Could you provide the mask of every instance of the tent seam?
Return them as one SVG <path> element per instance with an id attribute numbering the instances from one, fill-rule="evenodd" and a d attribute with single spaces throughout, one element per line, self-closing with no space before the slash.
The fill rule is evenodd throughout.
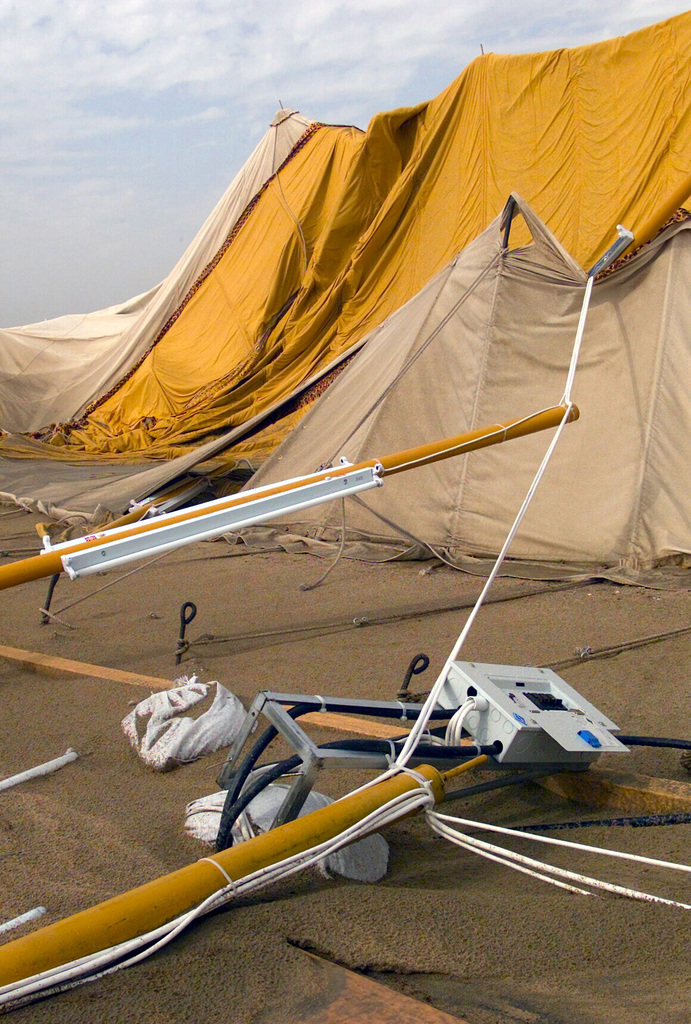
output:
<path id="1" fill-rule="evenodd" d="M 659 330 L 657 335 L 658 345 L 649 397 L 649 411 L 646 424 L 644 448 L 640 462 L 639 480 L 635 504 L 630 521 L 630 533 L 625 563 L 637 567 L 641 561 L 642 549 L 640 537 L 641 531 L 641 511 L 649 489 L 648 466 L 660 401 L 662 371 L 666 362 L 666 346 L 664 342 L 669 326 L 670 308 L 670 296 L 674 294 L 673 279 L 677 274 L 676 261 L 669 259 L 668 270 Z"/>
<path id="2" fill-rule="evenodd" d="M 477 276 L 471 285 L 467 288 L 462 296 L 451 308 L 434 330 L 425 338 L 420 346 L 406 361 L 386 388 L 359 421 L 328 461 L 329 464 L 337 456 L 382 404 L 384 400 L 423 354 L 434 340 L 488 273 L 496 261 L 494 257 L 488 264 Z M 423 333 L 424 327 L 428 322 L 443 292 L 443 286 L 435 299 L 426 316 L 417 338 Z M 373 424 L 371 424 L 363 440 L 367 438 L 373 429 Z M 450 266 L 455 265 L 455 259 Z"/>
<path id="3" fill-rule="evenodd" d="M 505 253 L 502 251 L 490 261 L 490 266 L 496 263 L 497 267 L 491 305 L 482 341 L 483 352 L 480 370 L 478 374 L 470 420 L 469 429 L 474 430 L 476 426 L 480 398 L 480 394 L 484 386 L 491 342 L 490 335 L 494 332 L 496 307 L 499 293 L 500 283 L 503 279 Z M 462 460 L 456 493 L 451 513 L 449 534 L 462 544 L 460 524 L 462 508 L 462 501 L 466 486 L 469 463 L 467 458 Z M 451 527 L 454 522 L 458 525 L 458 533 Z"/>

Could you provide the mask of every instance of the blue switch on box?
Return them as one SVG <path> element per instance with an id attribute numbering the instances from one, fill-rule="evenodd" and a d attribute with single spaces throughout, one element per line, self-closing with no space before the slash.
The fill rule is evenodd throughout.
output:
<path id="1" fill-rule="evenodd" d="M 584 730 L 579 730 L 578 735 L 587 743 L 591 746 L 595 748 L 601 747 L 601 744 L 598 738 L 590 731 L 586 729 L 582 729 Z"/>

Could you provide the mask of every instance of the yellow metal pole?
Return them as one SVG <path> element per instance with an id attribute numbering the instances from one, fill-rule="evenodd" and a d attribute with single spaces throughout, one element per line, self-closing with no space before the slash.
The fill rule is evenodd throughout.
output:
<path id="1" fill-rule="evenodd" d="M 130 512 L 123 515 L 107 524 L 103 529 L 112 530 L 135 523 L 141 520 L 154 505 L 153 501 L 146 504 L 135 508 Z"/>
<path id="2" fill-rule="evenodd" d="M 0 567 L 0 589 L 6 589 L 28 582 L 64 572 L 60 555 L 56 552 L 47 552 L 44 554 L 38 555 Z"/>
<path id="3" fill-rule="evenodd" d="M 691 175 L 690 173 L 652 216 L 634 231 L 634 239 L 624 252 L 629 252 L 644 245 L 656 235 L 664 225 L 691 195 Z"/>
<path id="4" fill-rule="evenodd" d="M 430 444 L 382 457 L 379 461 L 383 468 L 383 476 L 390 475 L 452 457 L 556 426 L 562 422 L 566 411 L 563 406 L 557 406 L 525 418 L 495 425 Z M 572 406 L 567 421 L 572 422 L 578 418 L 580 412 L 576 406 Z"/>
<path id="5" fill-rule="evenodd" d="M 6 589 L 22 583 L 27 582 L 61 573 L 63 569 L 61 558 L 62 553 L 45 551 L 45 553 L 0 567 L 0 589 Z M 108 524 L 104 531 L 114 530 L 138 522 L 152 506 L 151 502 L 132 512 L 122 516 Z M 78 550 L 89 545 L 83 541 L 75 541 L 75 545 L 68 550 Z"/>
<path id="6" fill-rule="evenodd" d="M 395 797 L 418 788 L 419 783 L 408 774 L 400 774 L 343 798 L 324 808 L 141 886 L 2 946 L 0 961 L 0 986 L 24 979 L 145 934 L 191 910 L 227 884 L 226 875 L 236 881 L 262 868 L 309 849 L 341 833 Z M 444 797 L 444 778 L 433 766 L 419 766 L 416 771 L 430 781 L 435 800 L 439 802 Z M 461 765 L 466 771 L 487 760 L 484 755 Z"/>
<path id="7" fill-rule="evenodd" d="M 260 496 L 264 497 L 293 491 L 323 476 L 336 477 L 381 464 L 384 476 L 420 466 L 556 426 L 563 420 L 565 412 L 564 406 L 557 406 L 534 415 L 484 428 L 377 459 L 367 460 L 353 466 L 338 466 L 328 470 L 328 474 L 314 474 L 292 481 L 279 483 L 261 489 Z M 0 567 L 0 590 L 63 572 L 62 556 L 96 546 L 101 546 L 113 540 L 154 532 L 161 527 L 200 518 L 208 513 L 208 506 L 201 505 L 159 518 L 148 519 L 125 528 L 106 529 L 91 537 L 87 536 L 59 549 Z M 247 491 L 213 502 L 213 509 L 217 511 L 249 504 L 257 498 L 257 492 Z M 570 422 L 579 417 L 578 409 L 573 405 L 569 417 Z"/>

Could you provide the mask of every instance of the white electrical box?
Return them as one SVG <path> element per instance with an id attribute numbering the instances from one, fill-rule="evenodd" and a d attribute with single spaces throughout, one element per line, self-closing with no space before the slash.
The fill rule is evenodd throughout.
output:
<path id="1" fill-rule="evenodd" d="M 619 727 L 550 669 L 454 661 L 450 668 L 438 702 L 443 708 L 456 709 L 471 696 L 485 697 L 487 710 L 470 712 L 463 721 L 464 728 L 481 744 L 497 744 L 496 761 L 510 765 L 542 765 L 587 766 L 605 752 L 624 752 L 628 749 L 613 734 Z"/>

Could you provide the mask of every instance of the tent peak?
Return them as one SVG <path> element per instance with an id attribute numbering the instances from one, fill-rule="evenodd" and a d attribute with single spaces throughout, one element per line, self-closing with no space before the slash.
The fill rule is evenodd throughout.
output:
<path id="1" fill-rule="evenodd" d="M 291 108 L 279 108 L 270 124 L 270 127 L 275 127 L 287 120 L 294 115 L 299 113 L 299 111 Z"/>

